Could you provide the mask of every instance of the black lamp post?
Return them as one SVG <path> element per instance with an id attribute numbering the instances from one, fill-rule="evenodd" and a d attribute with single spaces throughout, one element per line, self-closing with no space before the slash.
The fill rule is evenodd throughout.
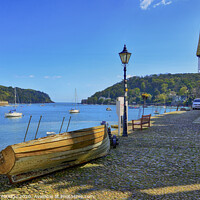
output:
<path id="1" fill-rule="evenodd" d="M 144 109 L 146 101 L 149 95 L 145 93 L 146 94 L 142 94 L 143 102 L 143 116 L 144 114 Z"/>
<path id="2" fill-rule="evenodd" d="M 119 54 L 122 64 L 124 64 L 124 108 L 123 123 L 123 135 L 121 135 L 126 137 L 128 136 L 127 131 L 127 104 L 126 106 L 127 96 L 128 89 L 127 87 L 126 72 L 126 64 L 128 64 L 131 54 L 131 53 L 128 52 L 125 44 L 124 47 L 123 51 L 119 53 Z"/>

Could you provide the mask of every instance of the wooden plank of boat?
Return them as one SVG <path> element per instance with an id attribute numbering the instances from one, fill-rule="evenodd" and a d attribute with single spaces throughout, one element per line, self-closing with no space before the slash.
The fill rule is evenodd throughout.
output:
<path id="1" fill-rule="evenodd" d="M 62 151 L 63 148 L 68 150 L 70 148 L 71 150 L 71 148 L 75 149 L 76 147 L 79 148 L 79 145 L 86 145 L 87 142 L 90 143 L 100 139 L 101 140 L 102 140 L 104 136 L 104 132 L 102 130 L 101 132 L 79 137 L 72 138 L 65 140 L 50 142 L 46 144 L 38 144 L 30 146 L 28 146 L 20 148 L 19 147 L 15 149 L 16 148 L 13 148 L 14 152 L 15 152 L 17 157 L 21 157 L 30 155 L 35 154 L 35 155 L 46 154 L 50 152 Z"/>
<path id="2" fill-rule="evenodd" d="M 48 164 L 49 163 L 45 163 L 44 167 L 34 170 L 30 170 L 24 173 L 23 172 L 15 175 L 8 175 L 9 178 L 11 183 L 16 183 L 31 179 L 39 176 L 43 175 L 69 167 L 80 164 L 84 163 L 97 158 L 102 157 L 108 154 L 109 150 L 108 145 L 109 147 L 110 143 L 107 139 L 100 147 L 97 147 L 91 151 L 91 150 L 86 151 L 82 153 L 79 153 L 83 155 L 77 156 L 79 155 L 75 156 L 73 153 L 73 161 L 72 158 L 69 154 L 68 159 L 64 158 L 61 163 L 61 159 L 60 158 L 59 162 L 54 162 L 54 164 L 47 168 Z M 37 161 L 40 162 L 41 160 Z"/>
<path id="3" fill-rule="evenodd" d="M 56 141 L 60 141 L 64 139 L 68 139 L 74 137 L 72 138 L 79 137 L 85 135 L 93 134 L 99 131 L 102 131 L 102 126 L 96 126 L 98 127 L 94 127 L 86 129 L 81 129 L 79 132 L 78 130 L 69 132 L 65 132 L 63 133 L 50 136 L 48 138 L 46 137 L 40 138 L 35 140 L 31 140 L 26 142 L 21 143 L 12 145 L 12 147 L 16 149 L 19 148 L 33 145 L 40 144 L 45 144 L 49 142 L 52 143 L 50 142 Z"/>
<path id="4" fill-rule="evenodd" d="M 104 125 L 96 127 L 70 132 L 57 135 L 50 136 L 43 138 L 9 146 L 0 153 L 0 174 L 6 174 L 9 178 L 11 183 L 15 183 L 23 181 L 55 171 L 68 167 L 86 162 L 99 157 L 105 156 L 108 152 L 110 147 L 110 143 L 106 128 Z"/>

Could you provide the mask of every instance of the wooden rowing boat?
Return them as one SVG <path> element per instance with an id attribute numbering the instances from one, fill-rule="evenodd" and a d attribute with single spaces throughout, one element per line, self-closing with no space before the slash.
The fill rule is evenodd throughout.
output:
<path id="1" fill-rule="evenodd" d="M 6 174 L 8 177 L 11 183 L 16 183 L 24 181 L 59 170 L 76 165 L 87 162 L 94 159 L 104 156 L 109 152 L 110 146 L 110 142 L 106 127 L 105 125 L 89 128 L 50 136 L 8 146 L 0 152 L 0 174 Z"/>

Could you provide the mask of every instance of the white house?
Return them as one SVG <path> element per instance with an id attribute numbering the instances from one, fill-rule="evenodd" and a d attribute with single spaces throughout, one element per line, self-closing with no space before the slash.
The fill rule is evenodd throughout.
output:
<path id="1" fill-rule="evenodd" d="M 199 40 L 197 49 L 197 53 L 196 54 L 198 58 L 198 73 L 200 73 L 200 34 L 199 36 Z"/>

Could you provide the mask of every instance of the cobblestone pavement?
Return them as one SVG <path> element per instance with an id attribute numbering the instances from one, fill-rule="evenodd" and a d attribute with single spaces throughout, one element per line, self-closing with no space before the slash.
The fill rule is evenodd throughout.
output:
<path id="1" fill-rule="evenodd" d="M 200 163 L 199 159 L 200 147 L 200 120 L 197 120 L 200 115 L 200 111 L 176 112 L 159 116 L 153 119 L 153 125 L 149 128 L 142 131 L 130 131 L 129 137 L 119 137 L 119 146 L 115 149 L 111 149 L 108 156 L 95 160 L 89 163 L 61 171 L 23 183 L 14 185 L 10 185 L 6 176 L 0 175 L 0 195 L 1 199 L 15 198 L 30 199 L 110 199 L 176 199 L 174 200 L 183 199 L 190 200 L 200 199 Z"/>

